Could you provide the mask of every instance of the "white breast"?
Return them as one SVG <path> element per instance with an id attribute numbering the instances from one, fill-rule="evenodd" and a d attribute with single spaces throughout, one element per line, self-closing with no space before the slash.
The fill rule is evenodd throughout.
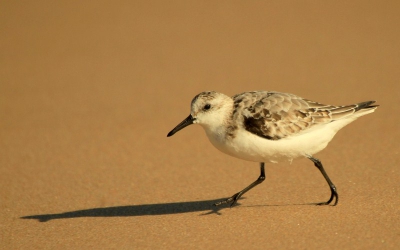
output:
<path id="1" fill-rule="evenodd" d="M 218 133 L 206 129 L 206 133 L 211 143 L 219 150 L 229 155 L 245 160 L 256 162 L 272 162 L 291 161 L 297 158 L 315 154 L 324 149 L 331 140 L 338 130 L 354 120 L 354 119 L 346 119 L 316 126 L 311 129 L 297 135 L 291 136 L 278 140 L 269 140 L 251 133 L 240 127 L 233 138 L 228 138 L 220 131 Z"/>

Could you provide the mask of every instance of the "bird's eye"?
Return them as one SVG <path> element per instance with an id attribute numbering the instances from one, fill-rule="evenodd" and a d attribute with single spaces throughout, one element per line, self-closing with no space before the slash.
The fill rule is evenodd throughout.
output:
<path id="1" fill-rule="evenodd" d="M 205 110 L 209 110 L 211 107 L 211 105 L 210 104 L 206 104 L 203 109 Z"/>

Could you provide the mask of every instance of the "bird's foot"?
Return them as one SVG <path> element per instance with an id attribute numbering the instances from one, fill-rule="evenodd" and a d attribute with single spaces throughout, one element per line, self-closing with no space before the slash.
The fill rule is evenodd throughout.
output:
<path id="1" fill-rule="evenodd" d="M 213 205 L 215 206 L 219 206 L 223 204 L 230 204 L 230 207 L 232 207 L 236 204 L 238 199 L 241 197 L 242 193 L 240 192 L 237 193 L 230 197 L 225 200 L 221 201 L 218 202 Z"/>
<path id="2" fill-rule="evenodd" d="M 331 206 L 336 206 L 338 202 L 338 195 L 336 191 L 337 190 L 332 190 L 332 193 L 330 199 L 326 202 L 317 203 L 316 205 L 329 205 L 333 200 L 335 197 L 335 201 L 333 205 Z"/>

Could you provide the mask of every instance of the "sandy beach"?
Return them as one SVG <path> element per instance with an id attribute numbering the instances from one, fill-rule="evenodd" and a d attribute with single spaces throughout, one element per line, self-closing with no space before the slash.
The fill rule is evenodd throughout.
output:
<path id="1" fill-rule="evenodd" d="M 399 101 L 400 93 L 400 5 L 398 1 L 102 1 L 91 2 L 71 1 L 2 1 L 0 8 L 0 249 L 345 249 L 397 249 L 400 245 L 400 115 Z M 224 154 L 213 147 L 200 126 L 190 126 L 168 139 L 167 133 L 189 115 L 191 98 L 204 90 L 213 90 L 230 95 L 255 90 L 272 90 L 291 93 L 323 103 L 340 106 L 375 99 L 380 106 L 375 113 L 362 117 L 339 132 L 325 150 L 317 154 L 338 190 L 340 199 L 337 206 L 315 206 L 329 198 L 330 190 L 321 174 L 309 159 L 298 159 L 292 163 L 266 164 L 266 181 L 243 196 L 236 207 L 213 207 L 212 203 L 233 195 L 256 179 L 260 173 L 258 164 L 237 159 Z"/>

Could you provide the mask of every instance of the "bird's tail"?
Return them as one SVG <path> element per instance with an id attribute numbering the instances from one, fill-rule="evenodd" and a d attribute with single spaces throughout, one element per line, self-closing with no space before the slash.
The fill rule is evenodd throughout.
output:
<path id="1" fill-rule="evenodd" d="M 356 104 L 356 107 L 354 108 L 355 112 L 354 114 L 357 118 L 358 117 L 374 112 L 375 110 L 379 105 L 372 105 L 376 102 L 374 101 L 365 101 L 367 102 L 363 102 Z"/>
<path id="2" fill-rule="evenodd" d="M 354 119 L 359 117 L 373 112 L 378 106 L 379 105 L 372 105 L 376 102 L 374 101 L 365 101 L 367 102 L 363 102 L 355 104 L 349 105 L 332 107 L 330 110 L 331 114 L 332 120 L 339 120 L 348 118 L 352 118 Z"/>

